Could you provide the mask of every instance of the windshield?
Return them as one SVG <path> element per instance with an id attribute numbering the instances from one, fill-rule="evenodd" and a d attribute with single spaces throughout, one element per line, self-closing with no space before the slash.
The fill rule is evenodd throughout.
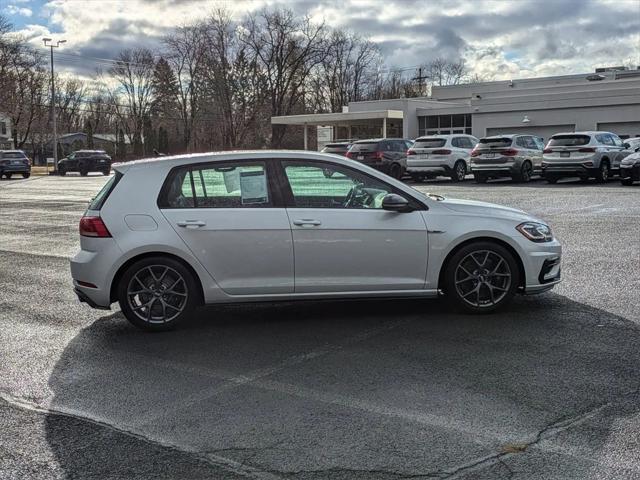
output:
<path id="1" fill-rule="evenodd" d="M 499 138 L 484 138 L 480 140 L 477 146 L 478 149 L 503 148 L 510 147 L 512 143 L 512 139 L 507 137 L 503 137 Z"/>
<path id="2" fill-rule="evenodd" d="M 351 146 L 350 151 L 351 152 L 367 152 L 376 151 L 378 146 L 378 142 L 363 142 L 361 143 L 356 143 Z"/>
<path id="3" fill-rule="evenodd" d="M 419 138 L 415 140 L 413 148 L 438 148 L 443 147 L 446 143 L 446 139 L 438 138 Z"/>
<path id="4" fill-rule="evenodd" d="M 549 142 L 547 146 L 579 146 L 588 144 L 590 141 L 590 137 L 587 135 L 558 135 L 552 137 Z"/>

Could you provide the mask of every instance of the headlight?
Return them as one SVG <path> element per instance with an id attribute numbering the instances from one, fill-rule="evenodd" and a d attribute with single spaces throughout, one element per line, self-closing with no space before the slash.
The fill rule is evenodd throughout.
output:
<path id="1" fill-rule="evenodd" d="M 553 235 L 551 230 L 549 226 L 540 223 L 534 222 L 525 222 L 515 227 L 518 231 L 530 240 L 534 242 L 549 242 L 553 240 Z"/>

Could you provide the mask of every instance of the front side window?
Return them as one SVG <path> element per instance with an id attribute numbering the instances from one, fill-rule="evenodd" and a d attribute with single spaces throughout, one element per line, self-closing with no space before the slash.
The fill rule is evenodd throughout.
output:
<path id="1" fill-rule="evenodd" d="M 293 162 L 287 161 L 282 164 L 292 192 L 294 206 L 298 208 L 363 209 L 381 209 L 383 197 L 392 191 L 391 187 L 382 182 L 347 168 L 336 165 L 323 165 L 311 162 Z"/>
<path id="2" fill-rule="evenodd" d="M 236 163 L 185 167 L 172 171 L 160 201 L 161 207 L 168 208 L 244 208 L 267 207 L 272 206 L 269 191 L 267 173 L 264 164 L 260 163 L 251 164 L 243 162 L 242 164 Z"/>

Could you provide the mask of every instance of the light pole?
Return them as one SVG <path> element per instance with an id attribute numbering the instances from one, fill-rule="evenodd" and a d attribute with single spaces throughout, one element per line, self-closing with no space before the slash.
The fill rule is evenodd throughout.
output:
<path id="1" fill-rule="evenodd" d="M 59 40 L 54 44 L 50 38 L 43 38 L 44 46 L 46 47 L 50 47 L 51 80 L 51 110 L 53 133 L 53 146 L 54 168 L 53 173 L 56 174 L 57 172 L 58 155 L 57 148 L 57 129 L 56 122 L 55 99 L 55 81 L 54 68 L 53 49 L 58 48 L 61 44 L 66 43 L 66 40 Z"/>

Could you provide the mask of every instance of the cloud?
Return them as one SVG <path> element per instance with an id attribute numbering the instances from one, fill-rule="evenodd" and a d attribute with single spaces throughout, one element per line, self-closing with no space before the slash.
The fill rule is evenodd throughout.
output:
<path id="1" fill-rule="evenodd" d="M 7 14 L 12 15 L 28 17 L 31 17 L 33 13 L 31 9 L 29 8 L 23 7 L 19 7 L 15 5 L 8 5 L 4 10 Z"/>
<path id="2" fill-rule="evenodd" d="M 405 67 L 427 62 L 435 57 L 464 58 L 475 72 L 497 79 L 588 72 L 596 67 L 628 62 L 640 65 L 640 0 L 431 0 L 427 3 L 423 0 L 237 0 L 223 4 L 236 19 L 267 6 L 291 8 L 298 16 L 308 15 L 316 22 L 323 22 L 329 27 L 349 29 L 378 43 L 388 67 Z M 192 23 L 206 17 L 219 4 L 197 0 L 168 0 L 82 1 L 48 0 L 38 9 L 31 2 L 35 21 L 23 28 L 23 33 L 40 46 L 43 34 L 67 39 L 64 51 L 88 57 L 113 58 L 121 49 L 139 46 L 161 49 L 161 38 L 177 26 Z M 63 67 L 89 73 L 102 65 L 99 61 L 87 58 L 85 62 L 70 60 Z M 18 9 L 18 0 L 11 0 L 12 8 Z"/>

